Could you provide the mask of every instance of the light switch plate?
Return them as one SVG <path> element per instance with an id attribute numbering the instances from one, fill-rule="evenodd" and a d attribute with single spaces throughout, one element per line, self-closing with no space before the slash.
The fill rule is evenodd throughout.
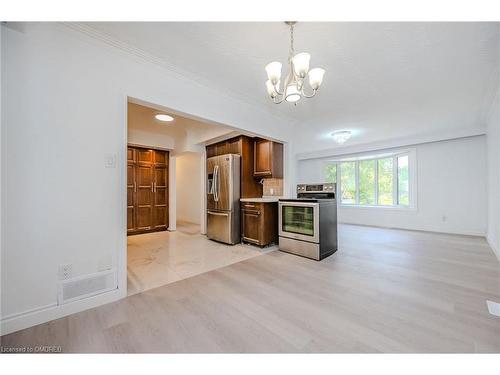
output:
<path id="1" fill-rule="evenodd" d="M 500 317 L 500 303 L 488 300 L 486 301 L 487 303 L 488 309 L 490 314 Z"/>
<path id="2" fill-rule="evenodd" d="M 116 168 L 116 154 L 106 154 L 105 157 L 104 162 L 105 168 Z"/>

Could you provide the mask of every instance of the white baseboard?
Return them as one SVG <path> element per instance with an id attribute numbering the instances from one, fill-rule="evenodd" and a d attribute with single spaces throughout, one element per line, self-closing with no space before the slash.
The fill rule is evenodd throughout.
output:
<path id="1" fill-rule="evenodd" d="M 500 262 L 500 248 L 497 247 L 493 238 L 490 238 L 492 237 L 488 235 L 486 238 L 489 245 L 493 251 L 493 252 L 496 256 L 498 261 Z"/>
<path id="2" fill-rule="evenodd" d="M 69 315 L 93 308 L 101 305 L 113 302 L 126 297 L 126 290 L 115 289 L 111 291 L 73 302 L 62 305 L 55 304 L 42 307 L 5 318 L 0 321 L 0 335 L 4 335 L 63 317 Z"/>
<path id="3" fill-rule="evenodd" d="M 339 221 L 340 224 L 357 225 L 361 226 L 376 227 L 382 228 L 403 230 L 424 232 L 449 234 L 471 236 L 484 237 L 487 235 L 483 232 L 475 231 L 466 231 L 458 229 L 445 229 L 433 228 L 431 229 L 423 227 L 408 227 L 391 225 L 377 224 L 368 224 L 356 222 L 344 221 Z"/>

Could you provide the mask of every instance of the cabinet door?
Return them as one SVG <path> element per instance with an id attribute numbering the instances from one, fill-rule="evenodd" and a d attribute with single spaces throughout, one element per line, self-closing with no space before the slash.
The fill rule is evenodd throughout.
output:
<path id="1" fill-rule="evenodd" d="M 130 163 L 134 163 L 135 161 L 135 152 L 134 148 L 130 147 L 128 147 L 127 150 L 127 162 Z"/>
<path id="2" fill-rule="evenodd" d="M 135 192 L 136 188 L 135 173 L 135 165 L 130 163 L 129 162 L 127 169 L 127 230 L 129 233 L 134 231 L 136 229 L 135 220 L 136 211 L 135 208 Z"/>
<path id="3" fill-rule="evenodd" d="M 227 144 L 225 141 L 216 144 L 216 155 L 218 156 L 222 155 L 227 154 Z"/>
<path id="4" fill-rule="evenodd" d="M 166 166 L 168 162 L 167 157 L 168 157 L 168 153 L 166 151 L 154 150 L 153 149 L 154 157 L 154 162 L 155 166 L 159 166 L 164 167 Z"/>
<path id="5" fill-rule="evenodd" d="M 243 209 L 242 212 L 242 238 L 244 241 L 260 245 L 261 241 L 261 213 L 259 210 Z"/>
<path id="6" fill-rule="evenodd" d="M 232 154 L 236 154 L 241 155 L 241 137 L 236 138 L 232 139 L 231 139 L 227 141 L 226 152 Z"/>
<path id="7" fill-rule="evenodd" d="M 217 156 L 217 149 L 215 143 L 214 145 L 210 145 L 206 147 L 206 157 L 209 158 L 215 156 Z"/>
<path id="8" fill-rule="evenodd" d="M 259 139 L 254 141 L 254 176 L 268 176 L 272 175 L 272 141 L 264 140 Z"/>
<path id="9" fill-rule="evenodd" d="M 135 151 L 136 162 L 139 164 L 146 165 L 151 165 L 153 164 L 154 156 L 154 152 L 153 150 L 137 148 Z"/>
<path id="10" fill-rule="evenodd" d="M 136 226 L 137 230 L 150 230 L 153 226 L 152 220 L 154 199 L 153 188 L 153 169 L 152 165 L 136 165 L 136 208 Z"/>
<path id="11" fill-rule="evenodd" d="M 167 229 L 168 225 L 168 170 L 166 167 L 156 166 L 153 171 L 154 177 L 154 191 L 153 214 L 153 227 L 156 229 Z"/>

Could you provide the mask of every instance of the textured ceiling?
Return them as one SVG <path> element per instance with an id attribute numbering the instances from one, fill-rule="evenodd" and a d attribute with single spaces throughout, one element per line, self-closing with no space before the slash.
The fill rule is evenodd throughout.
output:
<path id="1" fill-rule="evenodd" d="M 327 136 L 332 130 L 351 129 L 355 134 L 349 143 L 365 143 L 389 138 L 408 137 L 418 134 L 481 127 L 498 79 L 499 55 L 499 23 L 298 23 L 295 32 L 295 50 L 311 52 L 311 65 L 326 68 L 326 73 L 323 85 L 315 99 L 303 100 L 295 107 L 286 103 L 274 105 L 267 98 L 264 85 L 266 79 L 264 65 L 273 60 L 286 61 L 289 43 L 288 28 L 282 23 L 93 23 L 85 24 L 104 34 L 161 59 L 184 75 L 266 108 L 270 112 L 288 118 L 300 141 L 297 151 L 307 151 L 334 147 L 333 141 Z"/>

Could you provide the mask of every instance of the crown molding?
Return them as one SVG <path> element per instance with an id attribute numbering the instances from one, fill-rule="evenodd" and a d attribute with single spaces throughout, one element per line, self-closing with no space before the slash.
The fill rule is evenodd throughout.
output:
<path id="1" fill-rule="evenodd" d="M 158 66 L 169 71 L 181 79 L 188 80 L 201 86 L 217 92 L 222 95 L 229 97 L 247 105 L 255 107 L 269 115 L 282 121 L 293 124 L 297 122 L 297 119 L 281 113 L 271 113 L 260 103 L 253 98 L 240 92 L 231 89 L 215 87 L 213 82 L 195 73 L 185 70 L 163 58 L 154 55 L 139 48 L 133 46 L 110 35 L 81 22 L 62 22 L 63 25 L 73 30 L 97 40 L 107 45 L 115 48 L 127 54 L 145 62 Z"/>

